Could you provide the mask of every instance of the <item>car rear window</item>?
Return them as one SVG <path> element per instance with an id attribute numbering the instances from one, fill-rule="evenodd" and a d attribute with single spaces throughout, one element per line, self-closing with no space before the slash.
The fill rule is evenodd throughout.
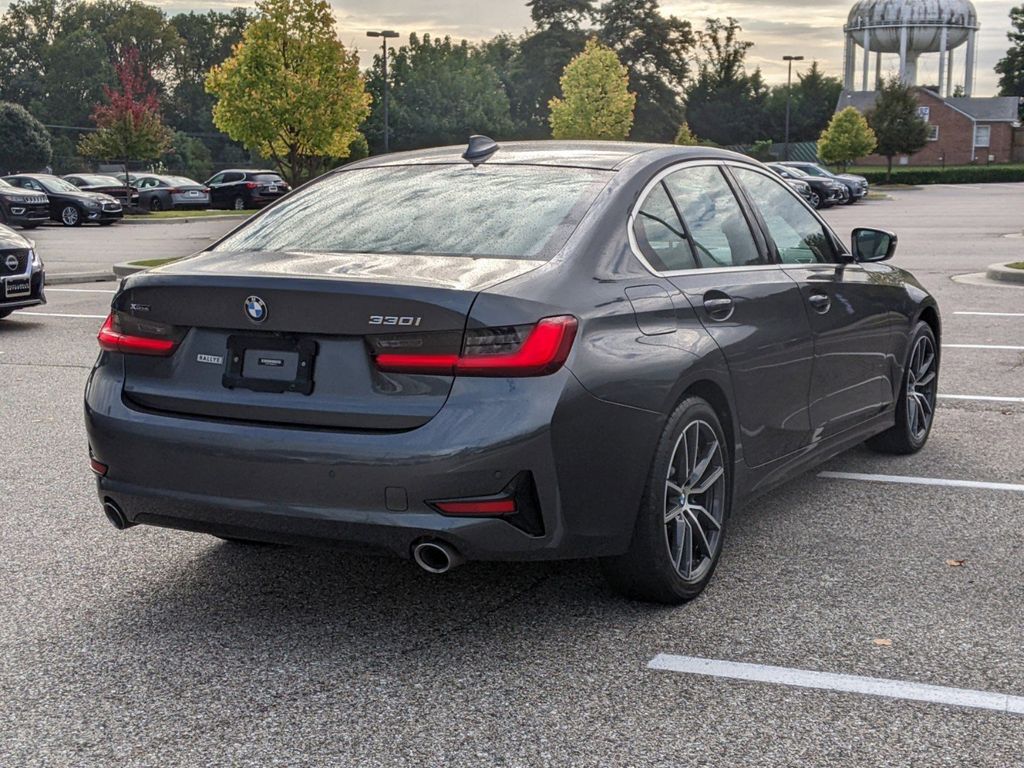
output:
<path id="1" fill-rule="evenodd" d="M 261 182 L 284 183 L 283 179 L 280 175 L 271 173 L 256 173 L 249 176 L 256 181 Z"/>
<path id="2" fill-rule="evenodd" d="M 537 259 L 549 259 L 562 247 L 613 174 L 604 171 L 554 167 L 462 164 L 458 165 L 391 166 L 349 170 L 328 176 L 290 196 L 218 245 L 215 250 L 244 251 L 412 254 Z"/>

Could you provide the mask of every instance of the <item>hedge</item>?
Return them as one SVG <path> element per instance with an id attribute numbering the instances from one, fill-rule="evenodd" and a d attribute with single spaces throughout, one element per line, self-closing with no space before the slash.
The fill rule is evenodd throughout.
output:
<path id="1" fill-rule="evenodd" d="M 891 183 L 911 185 L 1024 182 L 1024 164 L 1004 165 L 952 166 L 946 168 L 936 167 L 893 167 Z M 864 176 L 872 184 L 884 184 L 886 180 L 885 168 L 871 167 L 860 167 L 849 171 Z"/>

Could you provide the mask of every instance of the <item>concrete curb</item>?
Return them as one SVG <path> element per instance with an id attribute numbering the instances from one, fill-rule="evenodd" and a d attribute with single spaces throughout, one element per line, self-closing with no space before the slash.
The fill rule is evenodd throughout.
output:
<path id="1" fill-rule="evenodd" d="M 55 285 L 70 284 L 92 282 L 105 282 L 117 280 L 117 276 L 114 272 L 109 271 L 105 272 L 91 272 L 54 274 L 46 273 L 45 285 Z"/>
<path id="2" fill-rule="evenodd" d="M 1002 282 L 1016 283 L 1024 285 L 1024 269 L 1012 268 L 1005 264 L 996 264 L 988 267 L 986 271 L 986 278 Z"/>
<path id="3" fill-rule="evenodd" d="M 151 267 L 147 267 L 137 266 L 130 262 L 124 262 L 113 265 L 113 272 L 116 278 L 123 278 L 136 273 L 144 271 Z"/>
<path id="4" fill-rule="evenodd" d="M 207 221 L 219 221 L 232 220 L 240 222 L 245 220 L 251 216 L 254 212 L 247 212 L 247 215 L 237 214 L 230 214 L 207 216 L 198 216 L 167 218 L 133 218 L 125 217 L 120 223 L 128 225 L 144 225 L 167 224 L 193 223 Z"/>

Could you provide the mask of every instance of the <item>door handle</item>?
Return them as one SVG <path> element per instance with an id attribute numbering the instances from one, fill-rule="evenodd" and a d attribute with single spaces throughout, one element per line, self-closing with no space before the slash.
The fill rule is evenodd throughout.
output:
<path id="1" fill-rule="evenodd" d="M 809 296 L 808 300 L 816 312 L 823 314 L 827 313 L 830 309 L 831 305 L 831 300 L 826 294 L 820 293 L 814 293 Z"/>
<path id="2" fill-rule="evenodd" d="M 732 299 L 719 292 L 715 292 L 704 295 L 703 306 L 712 319 L 722 321 L 727 320 L 732 314 L 735 306 Z"/>

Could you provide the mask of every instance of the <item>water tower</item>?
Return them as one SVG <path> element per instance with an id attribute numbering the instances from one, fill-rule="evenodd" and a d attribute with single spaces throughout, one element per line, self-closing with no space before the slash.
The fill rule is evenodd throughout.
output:
<path id="1" fill-rule="evenodd" d="M 849 91 L 856 90 L 857 48 L 863 49 L 863 66 L 862 91 L 875 90 L 875 84 L 881 80 L 881 57 L 882 53 L 899 54 L 899 77 L 906 84 L 916 85 L 918 60 L 921 55 L 937 53 L 939 57 L 939 95 L 950 96 L 953 90 L 954 50 L 967 42 L 964 88 L 967 96 L 972 95 L 974 77 L 976 32 L 979 28 L 977 13 L 970 0 L 859 0 L 851 10 L 844 30 L 846 37 L 845 78 L 844 87 Z M 871 53 L 875 53 L 875 80 L 870 79 Z"/>

